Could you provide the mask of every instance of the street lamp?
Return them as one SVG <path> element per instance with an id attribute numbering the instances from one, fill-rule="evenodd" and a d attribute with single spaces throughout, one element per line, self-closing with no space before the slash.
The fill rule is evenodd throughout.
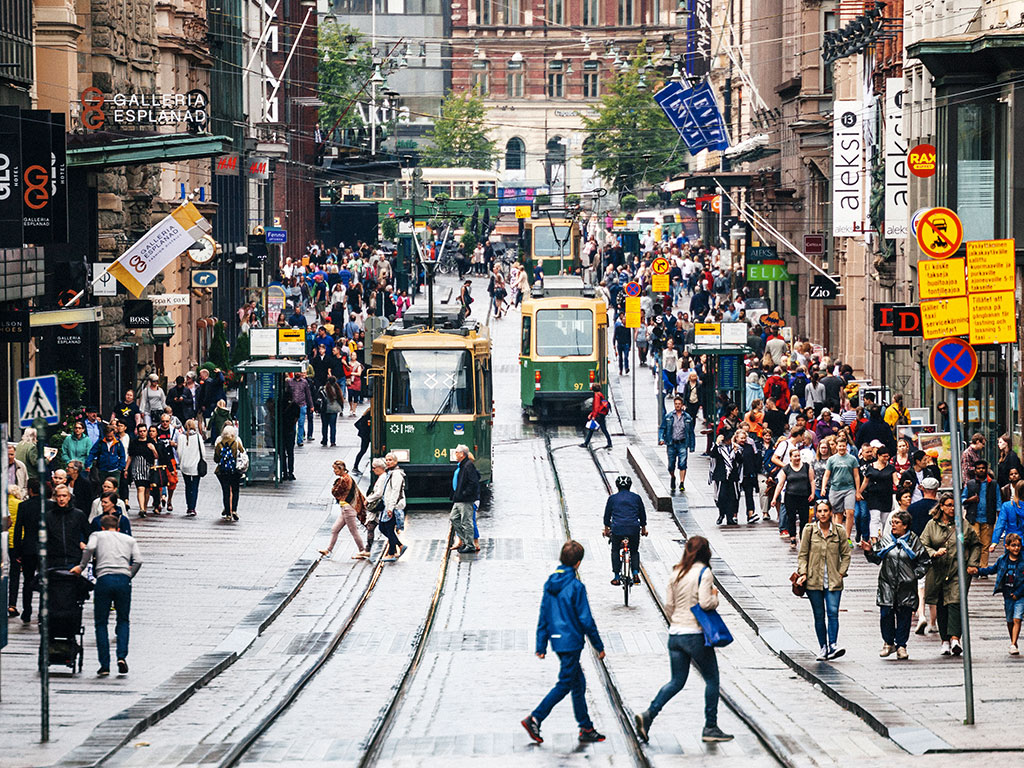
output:
<path id="1" fill-rule="evenodd" d="M 176 326 L 168 311 L 164 310 L 155 315 L 153 319 L 152 327 L 146 340 L 148 344 L 163 345 L 169 342 L 174 335 L 176 330 Z"/>

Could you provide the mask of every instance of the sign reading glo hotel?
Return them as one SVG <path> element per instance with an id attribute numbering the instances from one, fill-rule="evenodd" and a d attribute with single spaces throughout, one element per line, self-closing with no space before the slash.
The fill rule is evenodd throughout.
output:
<path id="1" fill-rule="evenodd" d="M 864 197 L 864 130 L 861 117 L 862 103 L 855 100 L 836 100 L 834 104 L 833 121 L 832 209 L 833 217 L 833 235 L 839 237 L 853 237 L 863 235 L 865 202 Z"/>

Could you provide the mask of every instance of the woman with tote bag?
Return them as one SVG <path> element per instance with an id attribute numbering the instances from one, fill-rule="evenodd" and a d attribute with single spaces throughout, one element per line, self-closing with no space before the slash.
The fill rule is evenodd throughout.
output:
<path id="1" fill-rule="evenodd" d="M 204 442 L 198 430 L 198 423 L 194 418 L 186 421 L 183 438 L 179 440 L 180 470 L 185 482 L 186 508 L 186 516 L 195 517 L 197 504 L 200 479 L 205 476 L 208 470 L 205 458 Z"/>

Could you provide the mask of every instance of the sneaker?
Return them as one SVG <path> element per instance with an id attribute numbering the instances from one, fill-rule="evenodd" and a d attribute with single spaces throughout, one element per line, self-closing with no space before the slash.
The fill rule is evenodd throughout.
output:
<path id="1" fill-rule="evenodd" d="M 780 531 L 779 535 L 780 539 L 790 538 L 789 537 L 790 535 L 788 530 L 784 529 Z"/>
<path id="2" fill-rule="evenodd" d="M 521 721 L 521 725 L 525 728 L 533 741 L 539 744 L 543 743 L 543 739 L 540 734 L 540 724 L 535 717 L 531 715 Z"/>
<path id="3" fill-rule="evenodd" d="M 1017 645 L 1012 643 L 1009 647 L 1009 654 L 1014 656 L 1019 655 L 1019 650 Z"/>
<path id="4" fill-rule="evenodd" d="M 896 650 L 896 646 L 889 644 L 883 644 L 883 645 L 879 653 L 879 657 L 885 658 L 893 654 Z"/>
<path id="5" fill-rule="evenodd" d="M 233 522 L 237 522 L 239 519 L 238 513 L 232 512 L 230 517 Z"/>
<path id="6" fill-rule="evenodd" d="M 392 563 L 397 561 L 397 556 L 388 556 L 383 559 L 383 563 L 384 562 Z"/>
<path id="7" fill-rule="evenodd" d="M 716 726 L 712 726 L 710 727 L 705 727 L 702 732 L 702 741 L 707 742 L 724 742 L 734 740 L 734 735 L 724 733 L 721 729 Z"/>
<path id="8" fill-rule="evenodd" d="M 632 579 L 632 583 L 635 585 L 639 585 L 641 581 L 640 577 L 638 573 L 634 573 Z"/>
<path id="9" fill-rule="evenodd" d="M 846 652 L 844 648 L 838 648 L 831 646 L 828 652 L 827 659 L 831 660 L 839 658 L 845 655 Z"/>
<path id="10" fill-rule="evenodd" d="M 401 546 L 400 544 L 400 550 L 397 556 L 398 557 L 400 558 L 405 553 L 407 549 L 407 545 L 402 544 Z"/>
<path id="11" fill-rule="evenodd" d="M 941 645 L 941 655 L 946 656 L 951 655 L 951 649 L 949 641 L 943 641 Z"/>
<path id="12" fill-rule="evenodd" d="M 648 733 L 651 722 L 650 715 L 646 712 L 634 714 L 635 728 L 638 736 L 641 741 L 646 743 L 648 740 Z"/>
<path id="13" fill-rule="evenodd" d="M 585 743 L 596 743 L 605 741 L 605 736 L 592 727 L 581 729 L 579 733 L 578 740 Z"/>
<path id="14" fill-rule="evenodd" d="M 928 627 L 928 633 L 931 634 L 938 634 L 939 630 L 936 624 L 930 624 Z"/>
<path id="15" fill-rule="evenodd" d="M 816 661 L 827 661 L 829 654 L 829 650 L 827 646 L 822 646 L 816 658 Z"/>
<path id="16" fill-rule="evenodd" d="M 909 655 L 906 648 L 902 646 L 896 649 L 896 656 L 898 660 L 905 660 L 909 659 Z"/>
<path id="17" fill-rule="evenodd" d="M 621 586 L 622 581 L 621 583 L 620 577 L 616 576 L 609 582 L 613 586 Z"/>
<path id="18" fill-rule="evenodd" d="M 125 659 L 120 659 L 117 661 L 118 671 L 118 675 L 126 675 L 129 670 Z"/>
<path id="19" fill-rule="evenodd" d="M 675 474 L 673 474 L 670 479 L 670 489 L 673 493 L 674 492 L 676 488 L 676 479 L 674 475 Z"/>
<path id="20" fill-rule="evenodd" d="M 951 652 L 953 656 L 961 656 L 963 649 L 961 644 L 958 639 L 954 639 L 951 643 Z"/>
<path id="21" fill-rule="evenodd" d="M 922 617 L 919 621 L 917 625 L 915 630 L 915 634 L 920 635 L 924 635 L 928 627 L 928 622 L 926 617 Z"/>
<path id="22" fill-rule="evenodd" d="M 756 513 L 751 516 L 747 516 L 747 524 L 751 524 L 760 522 L 760 517 Z"/>
<path id="23" fill-rule="evenodd" d="M 97 670 L 97 677 L 105 677 L 109 676 L 110 672 L 109 668 L 105 667 L 102 667 Z"/>

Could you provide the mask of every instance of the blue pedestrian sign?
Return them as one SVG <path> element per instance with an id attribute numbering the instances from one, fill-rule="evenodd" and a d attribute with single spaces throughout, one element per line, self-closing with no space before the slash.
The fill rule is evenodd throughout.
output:
<path id="1" fill-rule="evenodd" d="M 939 340 L 931 350 L 929 357 L 929 369 L 936 382 L 948 389 L 959 389 L 968 385 L 976 375 L 978 368 L 978 359 L 974 349 L 967 341 L 954 337 Z"/>
<path id="2" fill-rule="evenodd" d="M 285 229 L 268 229 L 265 230 L 265 242 L 268 244 L 285 244 L 287 241 L 287 233 Z"/>
<path id="3" fill-rule="evenodd" d="M 45 420 L 48 425 L 56 425 L 60 422 L 57 377 L 53 375 L 22 379 L 18 379 L 18 393 L 19 423 L 21 427 L 31 427 L 36 419 L 41 418 Z"/>

